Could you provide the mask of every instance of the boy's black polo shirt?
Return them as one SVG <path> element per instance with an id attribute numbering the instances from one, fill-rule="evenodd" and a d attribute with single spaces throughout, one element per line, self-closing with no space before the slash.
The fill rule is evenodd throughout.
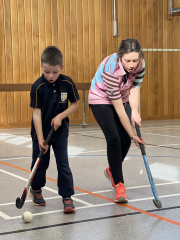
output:
<path id="1" fill-rule="evenodd" d="M 45 140 L 51 128 L 51 120 L 55 117 L 60 113 L 64 111 L 68 108 L 68 99 L 72 103 L 79 100 L 79 95 L 76 87 L 74 83 L 70 77 L 60 74 L 57 80 L 53 83 L 49 83 L 45 78 L 42 73 L 42 76 L 36 80 L 32 86 L 30 96 L 31 98 L 30 107 L 35 108 L 41 109 L 42 119 L 42 125 L 44 138 Z M 69 119 L 67 116 L 66 118 L 62 120 L 62 124 L 53 134 L 51 140 L 54 141 L 58 139 L 68 137 Z M 34 140 L 37 140 L 37 137 L 33 121 L 32 119 L 31 126 L 31 135 Z"/>

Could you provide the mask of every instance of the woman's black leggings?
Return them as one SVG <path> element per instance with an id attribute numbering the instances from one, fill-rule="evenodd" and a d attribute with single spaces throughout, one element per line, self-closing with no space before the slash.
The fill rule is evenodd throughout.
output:
<path id="1" fill-rule="evenodd" d="M 96 120 L 101 128 L 105 136 L 107 144 L 107 153 L 108 161 L 110 168 L 115 184 L 115 185 L 119 183 L 119 182 L 124 183 L 122 168 L 122 163 L 124 159 L 127 154 L 131 144 L 131 139 L 121 123 L 113 105 L 103 104 L 94 105 L 90 104 L 90 107 Z M 131 108 L 129 103 L 125 103 L 124 106 L 126 112 L 129 118 L 130 121 L 131 118 Z"/>

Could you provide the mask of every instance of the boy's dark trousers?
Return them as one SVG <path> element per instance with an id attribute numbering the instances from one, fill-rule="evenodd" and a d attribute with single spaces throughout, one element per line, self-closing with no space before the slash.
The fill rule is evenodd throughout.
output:
<path id="1" fill-rule="evenodd" d="M 69 166 L 67 148 L 67 144 L 68 140 L 67 138 L 63 138 L 49 143 L 49 148 L 46 154 L 44 154 L 39 165 L 31 185 L 34 190 L 37 190 L 45 186 L 46 180 L 46 170 L 48 169 L 50 158 L 50 148 L 51 144 L 54 151 L 57 166 L 58 174 L 57 185 L 59 190 L 58 191 L 59 195 L 63 197 L 69 197 L 74 194 L 73 181 L 72 173 Z M 40 151 L 38 141 L 32 140 L 33 148 L 32 158 L 33 158 L 31 169 L 31 171 L 38 157 Z"/>

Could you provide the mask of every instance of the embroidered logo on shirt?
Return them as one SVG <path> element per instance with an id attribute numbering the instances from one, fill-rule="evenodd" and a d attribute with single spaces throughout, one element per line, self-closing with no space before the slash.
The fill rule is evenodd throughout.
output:
<path id="1" fill-rule="evenodd" d="M 111 95 L 115 94 L 114 93 L 114 91 L 110 91 Z"/>
<path id="2" fill-rule="evenodd" d="M 61 95 L 61 101 L 63 102 L 67 100 L 67 93 L 62 92 Z"/>

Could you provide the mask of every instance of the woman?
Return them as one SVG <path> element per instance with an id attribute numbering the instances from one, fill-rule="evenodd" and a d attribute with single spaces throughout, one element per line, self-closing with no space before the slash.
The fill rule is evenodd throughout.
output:
<path id="1" fill-rule="evenodd" d="M 111 188 L 115 189 L 115 195 L 114 202 L 127 202 L 126 190 L 124 186 L 124 182 L 122 170 L 122 163 L 127 154 L 131 144 L 131 138 L 139 149 L 140 147 L 139 143 L 144 144 L 144 138 L 140 139 L 135 135 L 131 126 L 131 121 L 134 127 L 136 123 L 141 126 L 141 118 L 138 111 L 139 91 L 145 72 L 145 68 L 144 55 L 137 39 L 124 39 L 121 43 L 117 52 L 105 58 L 99 67 L 92 81 L 89 94 L 89 105 L 95 118 L 102 130 L 105 136 L 107 144 L 107 152 L 109 167 L 106 168 L 104 172 L 110 183 Z"/>

